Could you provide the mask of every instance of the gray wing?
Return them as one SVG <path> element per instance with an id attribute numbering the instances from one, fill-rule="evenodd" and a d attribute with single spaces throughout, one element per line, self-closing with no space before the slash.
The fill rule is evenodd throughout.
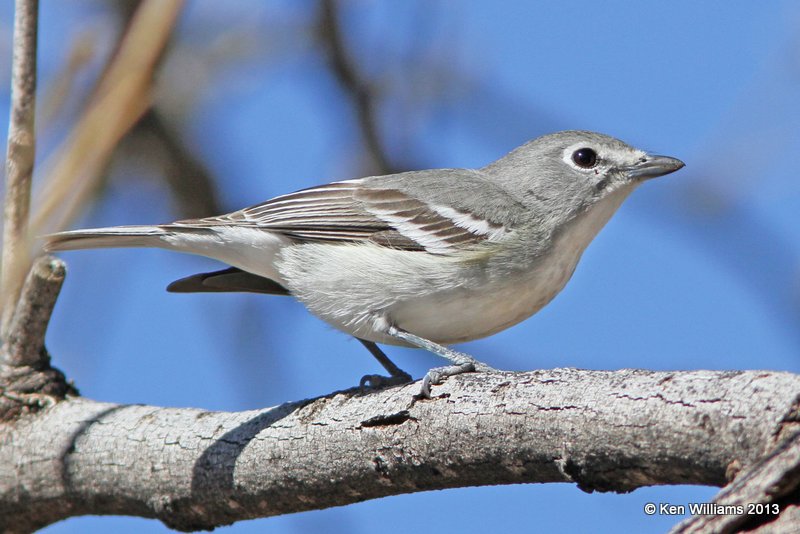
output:
<path id="1" fill-rule="evenodd" d="M 366 241 L 397 249 L 446 254 L 454 249 L 500 239 L 514 222 L 507 209 L 500 215 L 506 220 L 500 220 L 492 215 L 491 205 L 514 206 L 516 201 L 476 171 L 443 169 L 432 171 L 422 171 L 336 182 L 283 195 L 257 205 L 217 217 L 179 221 L 174 226 L 197 228 L 227 225 L 254 227 L 281 234 L 300 242 L 353 242 Z M 471 203 L 478 208 L 467 208 Z"/>

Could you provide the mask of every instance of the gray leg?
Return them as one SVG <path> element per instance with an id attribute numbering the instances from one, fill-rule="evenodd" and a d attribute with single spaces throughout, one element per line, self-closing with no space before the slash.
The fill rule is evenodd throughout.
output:
<path id="1" fill-rule="evenodd" d="M 386 377 L 379 375 L 365 375 L 360 382 L 360 389 L 363 391 L 367 386 L 375 388 L 391 385 L 403 384 L 412 381 L 412 377 L 394 364 L 374 342 L 366 340 L 360 338 L 356 338 L 372 354 L 390 375 L 390 377 Z"/>
<path id="2" fill-rule="evenodd" d="M 453 364 L 449 366 L 431 369 L 424 377 L 420 394 L 426 398 L 430 398 L 430 386 L 441 384 L 444 378 L 467 372 L 488 372 L 496 370 L 466 354 L 452 350 L 444 346 L 402 330 L 394 326 L 390 326 L 387 331 L 388 335 L 396 338 L 445 358 Z"/>

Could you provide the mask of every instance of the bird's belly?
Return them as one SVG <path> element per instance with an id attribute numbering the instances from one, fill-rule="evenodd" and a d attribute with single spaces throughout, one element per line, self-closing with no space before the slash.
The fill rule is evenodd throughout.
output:
<path id="1" fill-rule="evenodd" d="M 529 317 L 546 305 L 564 286 L 569 279 L 582 252 L 581 247 L 555 247 L 554 251 L 539 258 L 535 264 L 503 276 L 481 267 L 468 272 L 460 262 L 441 258 L 410 256 L 420 253 L 381 249 L 376 245 L 327 248 L 324 255 L 315 250 L 320 245 L 311 244 L 287 248 L 282 255 L 282 279 L 295 297 L 305 304 L 310 311 L 336 328 L 360 338 L 384 344 L 407 345 L 387 335 L 387 326 L 393 325 L 416 335 L 441 344 L 459 343 L 492 335 Z M 375 269 L 375 265 L 389 265 L 382 269 Z"/>
<path id="2" fill-rule="evenodd" d="M 399 303 L 388 311 L 390 321 L 398 327 L 427 339 L 443 344 L 459 343 L 489 336 L 512 326 L 535 314 L 558 294 L 572 275 L 577 261 L 577 257 L 565 257 L 546 262 L 533 271 L 512 280 L 499 280 L 481 287 L 469 290 L 458 290 L 428 296 Z"/>

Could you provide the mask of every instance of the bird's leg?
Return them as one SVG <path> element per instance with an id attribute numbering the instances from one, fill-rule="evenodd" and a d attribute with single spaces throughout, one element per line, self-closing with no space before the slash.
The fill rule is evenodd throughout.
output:
<path id="1" fill-rule="evenodd" d="M 387 331 L 388 335 L 417 347 L 428 351 L 449 360 L 452 365 L 432 369 L 424 376 L 420 394 L 425 398 L 430 398 L 430 386 L 441 384 L 446 377 L 469 372 L 489 372 L 497 370 L 465 354 L 451 349 L 393 326 L 389 326 Z"/>
<path id="2" fill-rule="evenodd" d="M 359 338 L 356 338 L 376 359 L 390 375 L 388 378 L 381 375 L 365 375 L 360 382 L 360 388 L 363 392 L 366 387 L 376 388 L 394 385 L 404 384 L 412 381 L 412 376 L 402 370 L 388 358 L 388 357 L 374 342 Z"/>

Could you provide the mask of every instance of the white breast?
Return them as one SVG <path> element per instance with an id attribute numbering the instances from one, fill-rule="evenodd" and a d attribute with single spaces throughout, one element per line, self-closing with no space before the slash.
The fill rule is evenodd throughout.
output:
<path id="1" fill-rule="evenodd" d="M 488 336 L 503 330 L 533 315 L 554 298 L 563 288 L 570 278 L 584 250 L 617 209 L 633 188 L 626 188 L 614 192 L 571 222 L 558 236 L 550 253 L 538 260 L 529 270 L 471 291 L 458 291 L 405 301 L 390 309 L 391 320 L 399 327 L 425 338 L 444 344 L 463 342 Z"/>

